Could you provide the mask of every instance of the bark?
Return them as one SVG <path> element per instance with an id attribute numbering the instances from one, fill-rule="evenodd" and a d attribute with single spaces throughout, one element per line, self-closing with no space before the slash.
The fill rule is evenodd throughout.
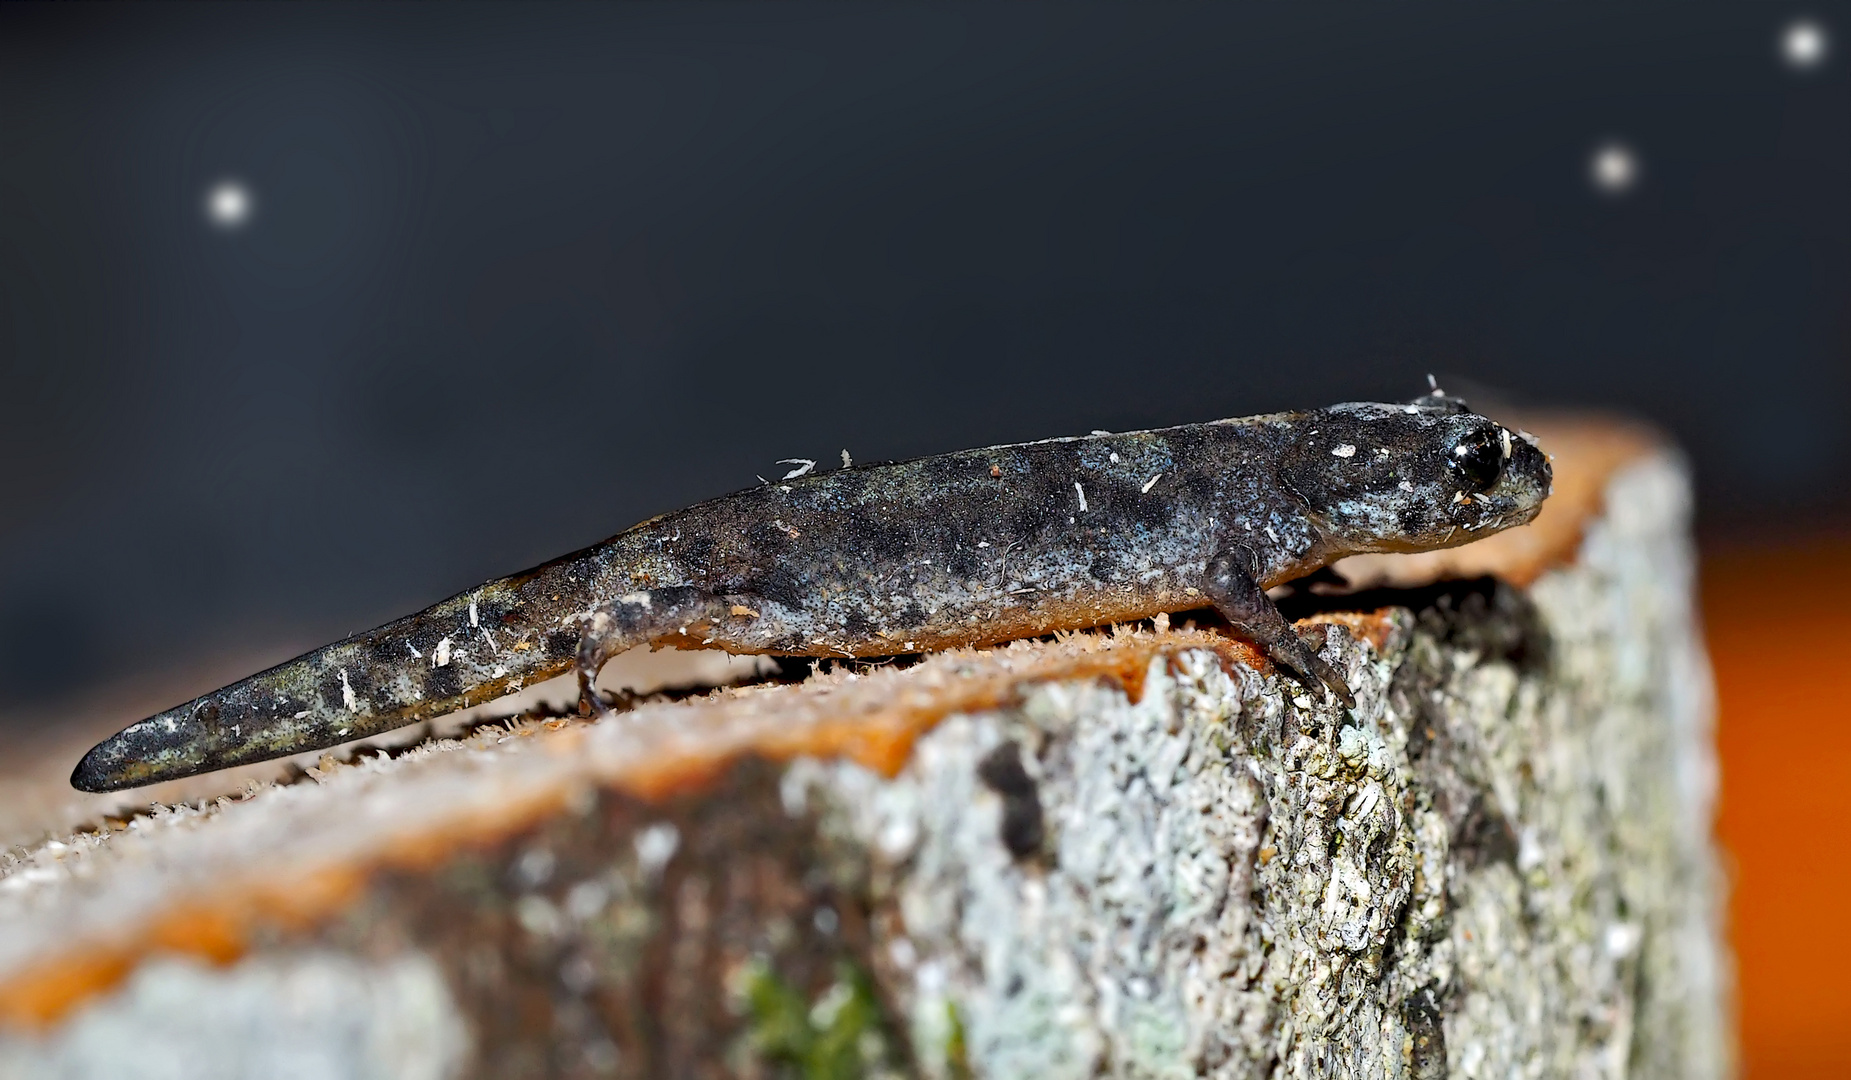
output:
<path id="1" fill-rule="evenodd" d="M 649 704 L 621 722 L 515 721 L 393 756 L 325 759 L 308 781 L 162 809 L 8 855 L 0 883 L 0 1076 L 1720 1076 L 1731 1072 L 1719 881 L 1709 830 L 1714 781 L 1706 669 L 1691 603 L 1688 482 L 1673 456 L 1640 446 L 1563 483 L 1582 482 L 1601 495 L 1573 520 L 1557 518 L 1570 554 L 1475 568 L 1505 575 L 1290 601 L 1351 681 L 1353 713 L 1309 694 L 1216 630 L 1167 625 L 936 657 L 906 669 L 836 669 L 799 682 Z M 1388 585 L 1408 585 L 1406 567 L 1357 566 Z"/>

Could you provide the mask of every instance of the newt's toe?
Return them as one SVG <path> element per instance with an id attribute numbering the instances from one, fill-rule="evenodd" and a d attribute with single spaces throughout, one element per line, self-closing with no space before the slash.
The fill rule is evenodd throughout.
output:
<path id="1" fill-rule="evenodd" d="M 1356 703 L 1352 693 L 1341 673 L 1325 661 L 1313 655 L 1312 660 L 1314 672 L 1325 688 L 1336 696 L 1346 708 L 1354 709 Z"/>

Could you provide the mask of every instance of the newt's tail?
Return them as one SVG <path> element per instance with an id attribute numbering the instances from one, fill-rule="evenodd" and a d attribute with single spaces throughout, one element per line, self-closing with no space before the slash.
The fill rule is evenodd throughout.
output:
<path id="1" fill-rule="evenodd" d="M 579 635 L 561 608 L 583 603 L 585 563 L 574 555 L 527 573 L 496 581 L 371 631 L 337 642 L 132 725 L 88 751 L 72 775 L 72 786 L 87 792 L 114 791 L 336 745 L 477 705 L 564 672 L 573 662 Z"/>

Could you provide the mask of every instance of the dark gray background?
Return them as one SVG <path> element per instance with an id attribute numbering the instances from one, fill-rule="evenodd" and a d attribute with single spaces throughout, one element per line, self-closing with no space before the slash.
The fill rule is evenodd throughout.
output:
<path id="1" fill-rule="evenodd" d="M 1802 9 L 1849 35 L 1847 8 L 1782 5 L 757 6 L 0 7 L 0 707 L 238 648 L 276 659 L 601 538 L 645 516 L 752 483 L 784 457 L 889 459 L 990 443 L 1416 393 L 1430 370 L 1527 403 L 1623 408 L 1667 425 L 1693 452 L 1707 533 L 1774 535 L 1845 519 L 1851 409 L 1851 90 L 1842 56 L 1803 76 L 1778 62 L 1776 33 Z M 1637 148 L 1645 178 L 1627 198 L 1601 198 L 1586 181 L 1589 153 L 1607 137 Z M 200 199 L 222 177 L 248 182 L 259 211 L 237 234 L 208 227 Z"/>

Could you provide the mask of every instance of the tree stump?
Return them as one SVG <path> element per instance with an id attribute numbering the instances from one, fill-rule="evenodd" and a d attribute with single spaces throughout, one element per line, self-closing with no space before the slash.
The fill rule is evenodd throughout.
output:
<path id="1" fill-rule="evenodd" d="M 1558 492 L 1536 525 L 1438 556 L 1357 559 L 1342 569 L 1363 591 L 1287 600 L 1357 692 L 1354 711 L 1313 697 L 1203 615 L 927 658 L 912 665 L 827 665 L 811 676 L 652 702 L 610 722 L 525 715 L 397 752 L 325 757 L 301 779 L 108 818 L 0 858 L 0 1077 L 903 1076 L 953 1077 L 1722 1076 L 1732 1071 L 1718 869 L 1709 836 L 1714 782 L 1708 680 L 1693 608 L 1687 480 L 1675 454 L 1612 422 L 1531 421 L 1556 459 Z"/>

